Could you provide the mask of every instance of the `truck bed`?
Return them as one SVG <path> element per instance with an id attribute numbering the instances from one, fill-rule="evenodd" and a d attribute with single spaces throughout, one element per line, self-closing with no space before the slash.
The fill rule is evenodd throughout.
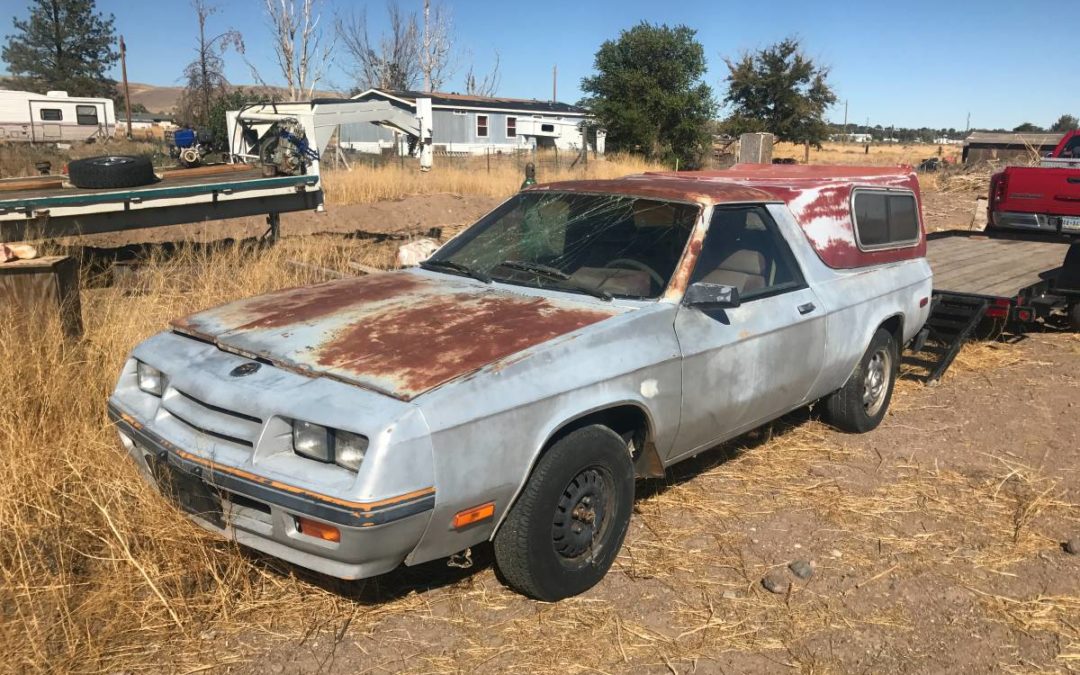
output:
<path id="1" fill-rule="evenodd" d="M 1068 243 L 996 239 L 965 232 L 934 233 L 928 237 L 927 257 L 934 273 L 934 290 L 993 298 L 1015 298 L 1022 291 L 1052 279 L 1059 271 L 1069 247 Z"/>

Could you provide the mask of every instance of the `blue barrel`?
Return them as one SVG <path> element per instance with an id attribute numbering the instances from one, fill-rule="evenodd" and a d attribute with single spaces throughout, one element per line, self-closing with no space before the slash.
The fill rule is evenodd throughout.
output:
<path id="1" fill-rule="evenodd" d="M 178 148 L 186 148 L 196 145 L 196 132 L 192 129 L 185 128 L 175 131 L 174 136 L 174 145 Z"/>

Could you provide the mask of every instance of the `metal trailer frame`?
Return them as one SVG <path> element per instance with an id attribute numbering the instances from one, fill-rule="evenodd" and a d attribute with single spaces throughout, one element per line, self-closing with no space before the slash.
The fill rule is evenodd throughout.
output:
<path id="1" fill-rule="evenodd" d="M 912 346 L 914 352 L 925 351 L 938 357 L 936 362 L 923 362 L 931 372 L 926 379 L 931 382 L 938 380 L 949 367 L 963 345 L 985 319 L 990 319 L 1010 328 L 1019 335 L 1025 334 L 1027 328 L 1040 319 L 1045 320 L 1054 310 L 1063 309 L 1067 311 L 1080 304 L 1080 242 L 1073 241 L 1067 250 L 1060 266 L 1043 270 L 1038 281 L 1022 285 L 1005 295 L 935 288 L 933 292 L 931 313 L 926 325 Z M 1012 241 L 1059 244 L 1070 243 L 1059 239 L 1004 237 L 992 237 L 988 241 Z M 1009 263 L 1002 251 L 1003 264 Z M 930 242 L 944 237 L 931 237 Z"/>
<path id="2" fill-rule="evenodd" d="M 324 203 L 319 160 L 340 124 L 367 122 L 387 126 L 415 135 L 426 145 L 430 144 L 431 132 L 429 116 L 412 117 L 387 103 L 336 99 L 280 104 L 258 104 L 227 113 L 233 162 L 261 159 L 241 132 L 250 129 L 263 136 L 276 121 L 293 120 L 302 125 L 314 151 L 303 175 L 264 176 L 254 163 L 250 173 L 242 177 L 237 173 L 184 179 L 124 189 L 24 189 L 0 194 L 0 242 L 91 234 L 266 214 L 271 240 L 280 235 L 280 213 L 322 209 Z"/>

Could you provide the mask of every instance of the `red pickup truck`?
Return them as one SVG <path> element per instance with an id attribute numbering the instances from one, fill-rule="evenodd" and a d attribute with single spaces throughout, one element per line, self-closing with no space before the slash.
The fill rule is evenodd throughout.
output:
<path id="1" fill-rule="evenodd" d="M 988 207 L 988 231 L 1016 230 L 1068 235 L 1080 237 L 1080 129 L 1066 133 L 1049 157 L 1045 158 L 1035 167 L 1010 166 L 991 177 Z"/>

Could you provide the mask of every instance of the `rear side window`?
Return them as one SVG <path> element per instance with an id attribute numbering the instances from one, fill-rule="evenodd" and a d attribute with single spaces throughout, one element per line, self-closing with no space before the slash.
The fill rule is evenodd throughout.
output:
<path id="1" fill-rule="evenodd" d="M 44 121 L 62 121 L 62 111 L 58 109 L 41 108 L 39 112 L 40 119 Z"/>
<path id="2" fill-rule="evenodd" d="M 875 190 L 855 190 L 852 208 L 858 246 L 865 250 L 911 246 L 918 242 L 920 232 L 916 200 L 912 193 Z"/>

